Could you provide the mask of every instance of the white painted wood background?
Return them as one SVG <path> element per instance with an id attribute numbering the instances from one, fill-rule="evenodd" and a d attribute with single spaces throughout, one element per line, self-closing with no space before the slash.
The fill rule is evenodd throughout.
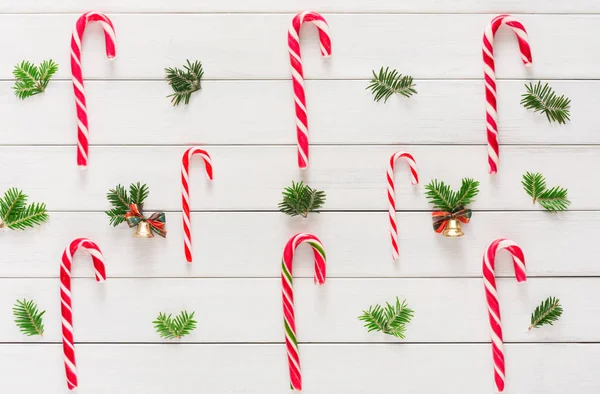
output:
<path id="1" fill-rule="evenodd" d="M 73 280 L 75 332 L 81 394 L 158 394 L 176 392 L 279 394 L 289 392 L 280 292 L 280 256 L 286 240 L 297 231 L 311 231 L 322 238 L 328 255 L 328 282 L 321 288 L 314 287 L 309 249 L 300 249 L 295 264 L 298 328 L 305 394 L 357 393 L 482 394 L 494 392 L 491 351 L 481 272 L 481 256 L 488 242 L 502 235 L 516 240 L 526 252 L 529 281 L 517 286 L 507 255 L 499 258 L 497 273 L 506 344 L 507 394 L 592 394 L 600 391 L 599 268 L 596 249 L 600 203 L 594 171 L 600 167 L 600 133 L 596 118 L 600 64 L 600 2 L 595 0 L 319 1 L 3 0 L 0 6 L 0 36 L 4 37 L 0 62 L 0 192 L 15 185 L 49 206 L 51 222 L 27 233 L 6 232 L 0 235 L 0 393 L 66 393 L 61 349 L 58 271 L 61 252 L 72 238 L 86 235 L 99 243 L 107 259 L 107 283 L 96 285 L 88 256 L 77 254 Z M 462 240 L 445 239 L 433 233 L 422 186 L 411 187 L 405 166 L 399 164 L 396 177 L 401 259 L 392 263 L 388 232 L 385 172 L 388 156 L 399 148 L 415 154 L 423 185 L 435 177 L 457 185 L 465 175 L 482 181 L 474 216 Z M 501 158 L 499 175 L 487 176 L 481 49 L 482 30 L 496 13 L 513 12 L 529 29 L 534 61 L 531 71 L 523 69 L 513 33 L 501 29 L 496 42 Z M 295 12 L 312 8 L 324 14 L 331 27 L 333 57 L 325 61 L 319 56 L 316 30 L 311 26 L 302 30 L 311 148 L 311 168 L 302 174 L 296 167 L 294 113 L 285 33 Z M 117 59 L 107 62 L 100 27 L 90 24 L 84 38 L 83 63 L 90 119 L 90 168 L 82 174 L 75 164 L 76 123 L 69 64 L 70 33 L 80 13 L 92 9 L 108 13 L 117 31 Z M 152 187 L 147 209 L 167 211 L 168 239 L 136 240 L 127 228 L 112 229 L 102 211 L 109 207 L 104 194 L 113 186 L 140 180 Z M 182 248 L 179 166 L 182 152 L 191 144 L 205 145 L 214 158 L 215 180 L 208 183 L 199 160 L 191 164 L 195 263 L 185 264 Z M 367 334 L 357 317 L 368 305 L 392 300 L 405 297 L 416 312 L 404 342 L 381 334 Z M 518 105 L 527 79 L 550 81 L 555 90 L 572 98 L 572 122 L 559 128 Z M 275 211 L 282 188 L 300 178 L 327 192 L 326 212 L 306 219 L 291 219 Z M 61 67 L 45 94 L 20 102 L 12 94 L 12 68 L 24 58 L 38 63 L 52 57 Z M 202 60 L 206 73 L 202 92 L 195 94 L 189 106 L 173 108 L 165 97 L 171 90 L 163 79 L 165 67 L 182 65 L 186 58 Z M 572 210 L 553 216 L 532 205 L 519 183 L 524 171 L 543 171 L 549 184 L 568 187 Z M 366 88 L 372 70 L 387 65 L 415 77 L 419 94 L 410 100 L 394 97 L 386 104 L 373 102 Z M 150 324 L 159 312 L 177 313 L 184 308 L 197 313 L 199 329 L 179 342 L 160 341 Z M 24 338 L 14 325 L 10 310 L 16 298 L 33 298 L 47 313 L 45 338 Z M 566 310 L 558 324 L 526 333 L 530 312 L 547 296 L 559 296 Z"/>

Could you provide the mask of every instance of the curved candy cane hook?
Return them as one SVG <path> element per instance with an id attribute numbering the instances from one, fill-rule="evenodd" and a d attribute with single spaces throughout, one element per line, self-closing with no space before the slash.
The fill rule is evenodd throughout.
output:
<path id="1" fill-rule="evenodd" d="M 498 130 L 495 65 L 493 51 L 493 46 L 494 36 L 499 28 L 503 25 L 510 27 L 515 33 L 517 37 L 523 63 L 527 67 L 531 65 L 532 61 L 531 50 L 526 29 L 518 20 L 509 15 L 499 15 L 494 18 L 485 30 L 483 40 L 483 51 L 484 71 L 486 99 L 486 122 L 488 145 L 488 154 L 489 174 L 497 174 L 499 155 Z"/>
<path id="2" fill-rule="evenodd" d="M 213 170 L 211 158 L 207 151 L 199 147 L 190 147 L 184 154 L 182 158 L 181 178 L 182 186 L 182 200 L 184 239 L 184 250 L 187 262 L 192 262 L 191 239 L 191 222 L 190 207 L 189 184 L 189 164 L 193 155 L 199 155 L 204 160 L 206 173 L 209 179 L 213 180 Z"/>
<path id="3" fill-rule="evenodd" d="M 75 353 L 73 327 L 71 284 L 71 270 L 74 253 L 80 248 L 86 249 L 91 255 L 95 271 L 95 275 L 97 282 L 104 282 L 106 278 L 104 258 L 97 244 L 86 238 L 79 238 L 72 241 L 63 253 L 60 271 L 60 279 L 61 285 L 60 289 L 61 303 L 62 326 L 64 361 L 67 385 L 70 391 L 78 387 Z"/>
<path id="4" fill-rule="evenodd" d="M 302 381 L 295 320 L 292 268 L 293 257 L 296 249 L 300 244 L 306 242 L 313 248 L 315 268 L 314 283 L 318 285 L 324 285 L 326 278 L 326 255 L 321 241 L 314 235 L 304 233 L 300 233 L 293 236 L 288 242 L 285 247 L 282 260 L 282 272 L 281 276 L 282 282 L 283 308 L 286 348 L 287 348 L 290 382 L 290 389 L 300 391 L 302 388 Z"/>
<path id="5" fill-rule="evenodd" d="M 411 179 L 411 183 L 414 185 L 418 184 L 418 174 L 416 168 L 416 162 L 411 154 L 404 152 L 396 152 L 391 156 L 387 170 L 387 180 L 388 186 L 387 190 L 389 205 L 389 210 L 390 232 L 392 248 L 392 257 L 395 262 L 399 257 L 398 244 L 398 237 L 396 220 L 395 189 L 394 174 L 395 164 L 398 159 L 402 158 L 407 161 L 410 169 Z"/>
<path id="6" fill-rule="evenodd" d="M 306 100 L 304 86 L 304 79 L 299 38 L 300 28 L 304 22 L 311 22 L 315 24 L 318 29 L 322 56 L 327 57 L 331 55 L 331 43 L 328 24 L 324 18 L 319 14 L 313 11 L 305 11 L 298 14 L 293 18 L 292 23 L 288 32 L 288 43 L 295 103 L 297 141 L 298 149 L 298 164 L 299 168 L 306 168 L 308 165 L 309 147 L 308 138 L 308 123 L 306 109 Z"/>
<path id="7" fill-rule="evenodd" d="M 494 376 L 497 389 L 499 392 L 503 391 L 505 383 L 505 364 L 503 346 L 503 339 L 501 323 L 500 308 L 498 300 L 494 270 L 496 253 L 500 250 L 505 249 L 512 255 L 513 263 L 517 282 L 521 282 L 526 281 L 525 260 L 522 249 L 513 241 L 503 238 L 499 238 L 491 243 L 486 250 L 483 256 L 483 275 L 484 285 L 488 307 L 489 319 L 491 330 L 491 340 L 493 353 L 494 369 Z"/>
<path id="8" fill-rule="evenodd" d="M 110 61 L 116 56 L 115 41 L 116 37 L 114 27 L 110 19 L 105 15 L 99 12 L 90 11 L 82 15 L 78 20 L 72 34 L 71 45 L 71 66 L 73 85 L 74 90 L 78 123 L 77 127 L 78 133 L 78 140 L 77 163 L 80 167 L 87 168 L 88 156 L 88 128 L 87 105 L 84 90 L 84 84 L 81 63 L 81 45 L 84 32 L 86 27 L 89 22 L 99 22 L 104 31 L 105 39 L 106 55 Z"/>

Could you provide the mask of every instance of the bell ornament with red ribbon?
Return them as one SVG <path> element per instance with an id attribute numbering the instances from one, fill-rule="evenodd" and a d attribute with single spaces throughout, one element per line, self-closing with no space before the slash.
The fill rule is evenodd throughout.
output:
<path id="1" fill-rule="evenodd" d="M 437 233 L 450 238 L 462 237 L 464 234 L 461 227 L 461 223 L 466 224 L 470 222 L 472 215 L 471 209 L 465 208 L 465 205 L 473 202 L 474 198 L 478 193 L 479 182 L 469 178 L 464 178 L 459 191 L 454 191 L 442 181 L 434 180 L 425 186 L 426 190 L 426 194 L 430 203 L 438 209 L 432 212 L 433 229 Z"/>

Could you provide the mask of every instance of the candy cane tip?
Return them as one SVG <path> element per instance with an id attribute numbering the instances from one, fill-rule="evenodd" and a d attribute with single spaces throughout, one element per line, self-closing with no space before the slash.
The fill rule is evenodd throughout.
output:
<path id="1" fill-rule="evenodd" d="M 113 60 L 114 62 L 115 56 L 116 55 L 112 55 L 107 56 L 108 60 L 112 62 Z"/>
<path id="2" fill-rule="evenodd" d="M 81 171 L 86 171 L 87 169 L 87 165 L 81 164 L 79 164 L 78 167 Z"/>

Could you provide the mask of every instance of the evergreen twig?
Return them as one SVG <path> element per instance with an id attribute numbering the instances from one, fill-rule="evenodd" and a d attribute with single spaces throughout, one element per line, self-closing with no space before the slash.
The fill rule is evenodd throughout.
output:
<path id="1" fill-rule="evenodd" d="M 428 184 L 425 187 L 428 200 L 435 208 L 449 212 L 460 206 L 465 206 L 473 202 L 475 197 L 479 192 L 479 182 L 471 178 L 463 178 L 462 181 L 461 187 L 458 192 L 452 190 L 450 186 L 441 181 L 434 179 Z"/>
<path id="2" fill-rule="evenodd" d="M 190 334 L 197 326 L 197 321 L 193 320 L 195 312 L 190 314 L 186 311 L 182 311 L 181 314 L 173 318 L 171 314 L 167 315 L 161 312 L 153 323 L 156 330 L 160 337 L 167 339 L 173 339 L 175 338 L 179 339 L 186 335 Z"/>
<path id="3" fill-rule="evenodd" d="M 534 311 L 531 316 L 531 323 L 528 329 L 537 328 L 547 324 L 551 325 L 560 318 L 563 312 L 563 309 L 558 298 L 553 297 L 549 297 L 541 303 Z"/>
<path id="4" fill-rule="evenodd" d="M 13 313 L 16 325 L 17 325 L 22 333 L 27 336 L 31 336 L 38 335 L 43 336 L 44 331 L 44 327 L 42 319 L 45 311 L 39 311 L 38 307 L 34 302 L 25 300 L 17 300 L 13 308 Z"/>
<path id="5" fill-rule="evenodd" d="M 286 187 L 283 192 L 283 200 L 278 205 L 280 212 L 284 213 L 293 217 L 299 215 L 305 218 L 307 217 L 309 212 L 314 212 L 318 213 L 318 209 L 322 207 L 325 201 L 325 192 L 313 189 L 301 181 L 297 183 L 292 181 L 292 187 Z"/>
<path id="6" fill-rule="evenodd" d="M 373 76 L 367 89 L 372 91 L 374 95 L 374 100 L 377 102 L 384 98 L 384 103 L 394 94 L 399 94 L 405 97 L 410 97 L 417 93 L 413 79 L 411 76 L 404 76 L 396 70 L 390 70 L 388 66 L 384 69 L 382 66 L 378 74 L 373 70 Z"/>
<path id="7" fill-rule="evenodd" d="M 540 81 L 535 85 L 531 84 L 526 84 L 527 93 L 523 93 L 521 103 L 526 109 L 530 109 L 536 112 L 540 112 L 546 115 L 549 122 L 557 122 L 560 124 L 564 124 L 570 120 L 570 99 L 564 96 L 557 96 L 553 89 L 547 83 L 542 86 L 541 81 Z"/>
<path id="8" fill-rule="evenodd" d="M 377 331 L 403 339 L 405 338 L 406 326 L 414 316 L 414 311 L 409 308 L 405 300 L 401 303 L 397 296 L 395 305 L 386 302 L 386 306 L 382 307 L 381 305 L 370 306 L 358 319 L 364 322 L 364 327 L 367 328 L 368 332 Z"/>
<path id="9" fill-rule="evenodd" d="M 557 186 L 547 189 L 545 179 L 541 173 L 532 173 L 528 172 L 523 175 L 522 185 L 527 194 L 533 199 L 533 203 L 537 202 L 545 209 L 551 212 L 566 211 L 570 204 L 570 200 L 568 200 L 568 190 L 564 188 Z"/>
<path id="10" fill-rule="evenodd" d="M 107 198 L 113 208 L 104 212 L 109 216 L 110 220 L 110 224 L 115 227 L 122 223 L 126 220 L 125 215 L 130 209 L 129 204 L 132 202 L 126 190 L 123 186 L 119 184 L 115 188 L 110 190 L 107 194 Z"/>
<path id="11" fill-rule="evenodd" d="M 183 66 L 184 70 L 175 67 L 165 69 L 167 80 L 175 92 L 169 96 L 174 106 L 179 105 L 182 101 L 187 105 L 193 92 L 201 90 L 201 80 L 204 74 L 204 70 L 200 61 L 196 61 L 192 63 L 188 60 L 185 61 L 188 63 Z"/>
<path id="12" fill-rule="evenodd" d="M 24 230 L 29 227 L 31 228 L 47 221 L 49 217 L 46 210 L 46 205 L 43 203 L 34 203 L 27 205 L 28 196 L 20 190 L 16 188 L 11 188 L 5 192 L 3 196 L 0 200 L 0 228 L 7 227 L 13 230 Z"/>
<path id="13" fill-rule="evenodd" d="M 130 190 L 129 195 L 132 203 L 134 203 L 139 206 L 143 205 L 144 201 L 148 197 L 149 193 L 149 187 L 145 184 L 142 185 L 139 181 L 137 184 L 130 184 Z"/>
<path id="14" fill-rule="evenodd" d="M 16 96 L 20 99 L 24 99 L 41 93 L 45 91 L 51 78 L 58 71 L 58 65 L 50 59 L 43 62 L 38 66 L 28 61 L 23 61 L 15 66 L 13 73 L 16 79 L 15 85 L 12 87 Z"/>

